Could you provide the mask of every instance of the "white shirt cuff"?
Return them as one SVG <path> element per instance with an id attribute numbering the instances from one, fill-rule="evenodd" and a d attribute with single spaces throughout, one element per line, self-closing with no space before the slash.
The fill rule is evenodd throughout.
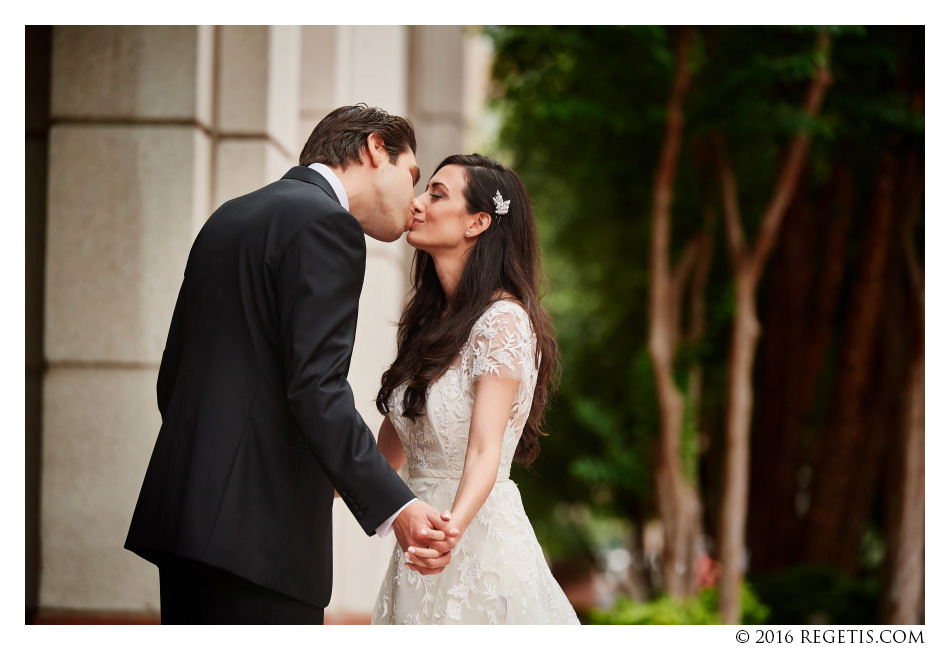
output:
<path id="1" fill-rule="evenodd" d="M 395 513 L 376 529 L 376 534 L 381 538 L 386 536 L 391 532 L 393 523 L 400 513 L 413 502 L 418 500 L 417 498 L 413 498 L 398 510 Z"/>

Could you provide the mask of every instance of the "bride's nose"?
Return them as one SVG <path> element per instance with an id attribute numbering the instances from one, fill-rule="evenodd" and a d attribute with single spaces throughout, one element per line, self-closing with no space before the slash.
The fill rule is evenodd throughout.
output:
<path id="1" fill-rule="evenodd" d="M 410 205 L 412 213 L 415 214 L 423 212 L 423 208 L 421 200 L 420 200 L 423 195 L 424 194 L 420 194 L 420 195 L 416 197 L 411 201 Z"/>

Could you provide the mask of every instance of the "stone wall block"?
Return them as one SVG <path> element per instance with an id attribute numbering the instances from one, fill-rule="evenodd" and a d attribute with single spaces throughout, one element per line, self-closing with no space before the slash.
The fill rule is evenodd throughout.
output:
<path id="1" fill-rule="evenodd" d="M 148 127 L 61 125 L 51 130 L 46 285 L 46 355 L 49 362 L 91 360 L 128 362 L 159 361 L 193 237 L 193 224 L 207 216 L 201 188 L 208 185 L 208 162 L 197 158 L 207 156 L 206 135 L 190 127 Z"/>
<path id="2" fill-rule="evenodd" d="M 460 122 L 448 122 L 444 121 L 430 122 L 419 120 L 420 123 L 416 125 L 417 141 L 418 146 L 417 159 L 421 172 L 422 179 L 415 189 L 417 195 L 424 190 L 427 182 L 434 172 L 437 165 L 448 155 L 473 152 L 463 150 L 463 128 Z"/>
<path id="3" fill-rule="evenodd" d="M 337 93 L 335 105 L 329 108 L 363 102 L 371 106 L 377 106 L 393 114 L 406 116 L 408 90 L 407 86 L 408 28 L 403 26 L 350 26 L 339 28 L 338 52 L 336 71 L 336 83 Z"/>
<path id="4" fill-rule="evenodd" d="M 363 290 L 361 295 L 359 317 L 349 380 L 353 388 L 357 408 L 375 434 L 382 419 L 375 406 L 375 398 L 379 388 L 381 375 L 395 358 L 397 326 L 407 288 L 408 273 L 399 256 L 404 242 L 385 244 L 393 249 L 386 255 L 368 254 Z"/>
<path id="5" fill-rule="evenodd" d="M 412 26 L 413 41 L 411 66 L 413 78 L 419 80 L 419 85 L 413 95 L 413 112 L 457 119 L 463 112 L 463 94 L 465 54 L 464 47 L 464 27 L 455 25 Z"/>
<path id="6" fill-rule="evenodd" d="M 148 119 L 190 120 L 198 118 L 199 34 L 210 34 L 194 26 L 59 26 L 54 28 L 53 41 L 52 113 L 54 118 L 65 119 L 141 120 Z"/>
<path id="7" fill-rule="evenodd" d="M 208 25 L 197 26 L 198 37 L 196 55 L 196 73 L 194 81 L 196 96 L 195 106 L 196 116 L 200 123 L 210 128 L 213 121 L 215 46 L 216 32 L 214 26 Z"/>
<path id="8" fill-rule="evenodd" d="M 217 128 L 225 132 L 263 134 L 266 128 L 269 44 L 269 29 L 265 26 L 224 26 L 218 28 L 219 39 L 218 102 Z"/>
<path id="9" fill-rule="evenodd" d="M 271 138 L 279 146 L 296 157 L 301 145 L 298 130 L 300 86 L 300 28 L 296 26 L 227 26 L 219 28 L 221 43 L 217 126 L 225 137 L 232 134 L 251 135 Z"/>
<path id="10" fill-rule="evenodd" d="M 159 603 L 158 575 L 155 566 L 122 548 L 160 424 L 155 395 L 157 368 L 129 369 L 104 368 L 100 369 L 53 368 L 47 373 L 44 388 L 43 419 L 44 437 L 43 448 L 40 600 L 43 608 L 79 608 L 87 610 L 114 610 L 157 611 Z"/>
<path id="11" fill-rule="evenodd" d="M 302 63 L 300 54 L 301 42 L 301 28 L 297 26 L 274 26 L 270 28 L 268 83 L 267 92 L 267 133 L 276 143 L 296 160 L 305 140 L 300 140 L 297 125 L 299 117 L 301 74 L 300 70 Z"/>
<path id="12" fill-rule="evenodd" d="M 251 192 L 281 178 L 297 162 L 267 139 L 253 139 L 222 139 L 217 144 L 217 150 L 215 176 L 215 186 L 212 211 L 228 200 Z"/>
<path id="13" fill-rule="evenodd" d="M 338 65 L 339 50 L 338 45 L 338 32 L 341 27 L 333 26 L 314 25 L 301 27 L 300 100 L 300 146 L 304 144 L 315 126 L 326 114 L 337 107 L 336 94 L 336 77 L 334 73 Z"/>

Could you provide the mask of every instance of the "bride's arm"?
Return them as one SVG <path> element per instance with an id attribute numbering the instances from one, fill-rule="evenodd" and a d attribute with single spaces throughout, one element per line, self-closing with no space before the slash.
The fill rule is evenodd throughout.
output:
<path id="1" fill-rule="evenodd" d="M 388 415 L 385 415 L 380 428 L 377 439 L 377 446 L 379 450 L 387 460 L 394 470 L 398 472 L 406 461 L 406 454 L 397 432 Z"/>
<path id="2" fill-rule="evenodd" d="M 393 424 L 387 414 L 384 418 L 377 437 L 377 446 L 380 451 L 394 470 L 398 472 L 406 460 L 406 454 L 404 449 Z M 339 497 L 339 493 L 335 491 L 334 498 Z"/>
<path id="3" fill-rule="evenodd" d="M 476 383 L 473 410 L 466 453 L 460 485 L 451 511 L 452 522 L 463 534 L 482 506 L 496 482 L 500 461 L 503 437 L 520 382 L 519 380 L 488 375 L 480 378 Z"/>

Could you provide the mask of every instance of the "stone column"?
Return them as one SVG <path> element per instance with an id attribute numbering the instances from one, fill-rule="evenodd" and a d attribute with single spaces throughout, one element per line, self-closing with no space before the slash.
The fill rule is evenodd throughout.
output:
<path id="1" fill-rule="evenodd" d="M 153 566 L 122 549 L 135 502 L 160 423 L 155 394 L 156 375 L 186 259 L 196 228 L 208 216 L 211 149 L 212 29 L 204 27 L 109 27 L 57 27 L 53 28 L 51 114 L 44 342 L 47 368 L 43 379 L 40 607 L 45 610 L 158 610 L 158 574 Z"/>
<path id="2" fill-rule="evenodd" d="M 410 64 L 412 86 L 409 116 L 416 128 L 419 151 L 418 157 L 423 178 L 416 192 L 424 191 L 423 185 L 433 173 L 436 165 L 449 154 L 472 153 L 464 149 L 465 137 L 464 91 L 465 87 L 465 34 L 463 26 L 413 26 Z"/>
<path id="3" fill-rule="evenodd" d="M 215 95 L 214 164 L 213 206 L 217 206 L 230 199 L 255 190 L 278 179 L 296 164 L 302 144 L 297 130 L 299 107 L 300 69 L 300 26 L 223 26 L 215 28 L 218 35 L 215 80 L 217 91 Z"/>

